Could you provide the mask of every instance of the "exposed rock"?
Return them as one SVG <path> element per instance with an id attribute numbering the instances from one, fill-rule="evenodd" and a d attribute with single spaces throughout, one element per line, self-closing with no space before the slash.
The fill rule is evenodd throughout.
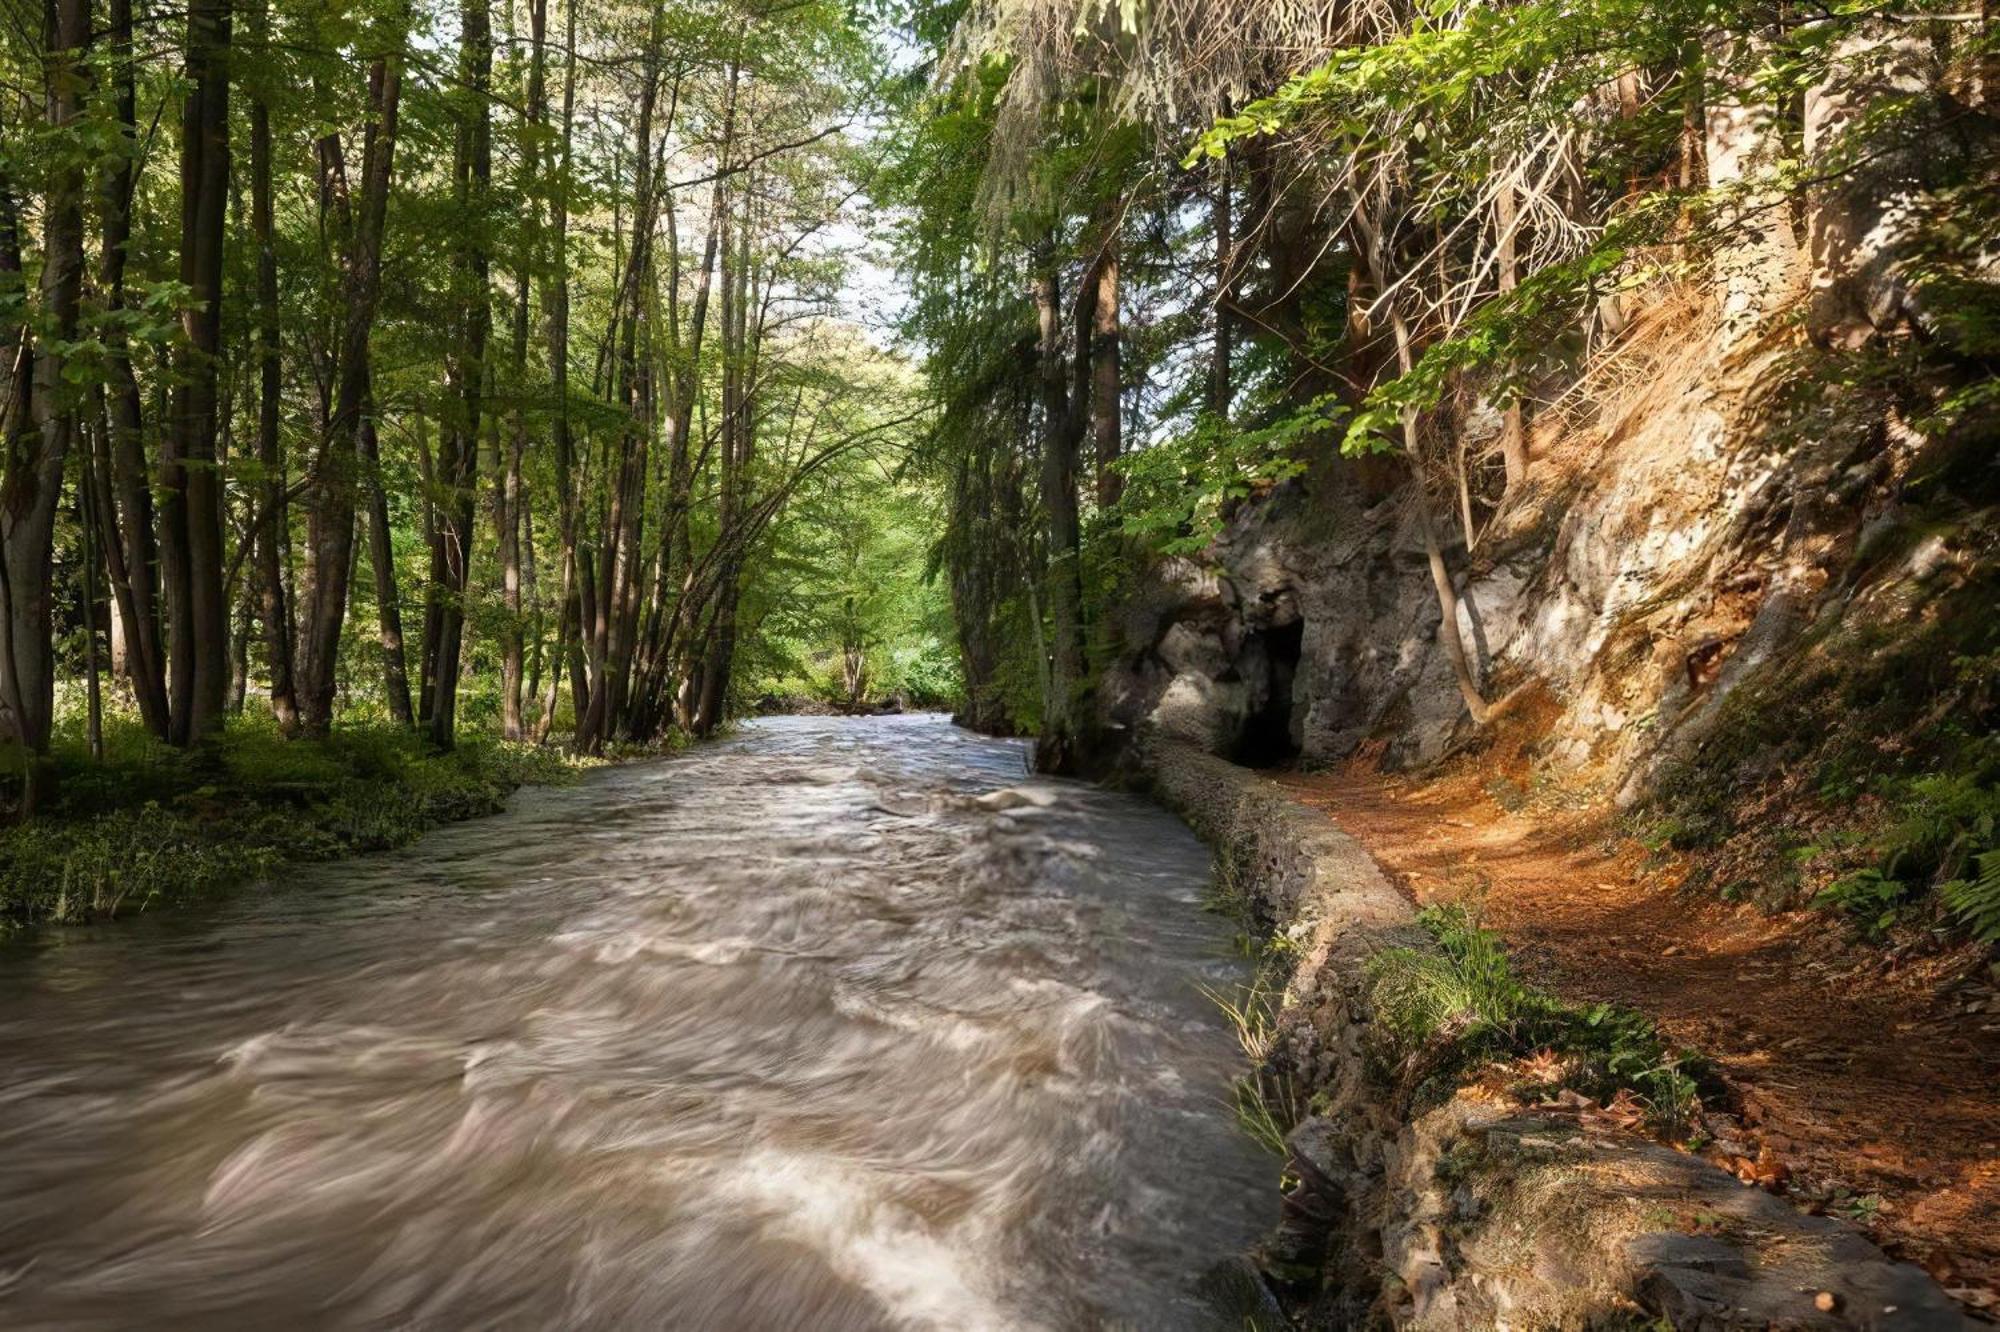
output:
<path id="1" fill-rule="evenodd" d="M 1775 406 L 1797 351 L 1769 340 L 1736 348 L 1716 334 L 1712 309 L 1655 307 L 1589 389 L 1590 412 L 1546 423 L 1528 479 L 1480 521 L 1475 546 L 1447 552 L 1459 589 L 1460 631 L 1490 700 L 1531 681 L 1554 703 L 1538 753 L 1554 770 L 1587 773 L 1630 800 L 1713 733 L 1726 700 L 1746 685 L 1780 672 L 1797 646 L 1856 615 L 1858 577 L 1921 590 L 1924 564 L 1885 570 L 1856 559 L 1866 537 L 1896 528 L 1899 484 L 1919 459 L 1924 443 L 1861 399 L 1777 429 Z M 1428 763 L 1473 729 L 1439 638 L 1439 604 L 1411 518 L 1411 485 L 1350 459 L 1335 459 L 1237 509 L 1202 561 L 1169 560 L 1118 618 L 1103 694 L 1112 722 L 1134 731 L 1146 726 L 1254 767 L 1295 757 L 1309 763 L 1341 759 L 1372 738 L 1391 767 Z"/>

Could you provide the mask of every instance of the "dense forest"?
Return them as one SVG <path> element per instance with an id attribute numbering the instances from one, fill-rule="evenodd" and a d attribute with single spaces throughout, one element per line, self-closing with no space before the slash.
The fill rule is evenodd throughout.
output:
<path id="1" fill-rule="evenodd" d="M 31 809 L 51 745 L 65 725 L 94 748 L 128 715 L 168 746 L 201 747 L 249 705 L 286 736 L 323 737 L 342 719 L 387 719 L 448 750 L 467 721 L 511 740 L 569 734 L 578 753 L 711 731 L 745 689 L 811 677 L 844 695 L 951 688 L 934 609 L 920 583 L 925 500 L 900 460 L 922 406 L 914 376 L 844 312 L 839 294 L 867 244 L 851 220 L 876 168 L 855 128 L 881 75 L 871 40 L 842 6 L 547 5 L 95 4 L 79 0 L 10 14 L 0 217 L 7 322 L 4 629 L 0 697 L 11 804 Z"/>
<path id="2" fill-rule="evenodd" d="M 0 270 L 8 287 L 0 718 L 9 805 L 24 815 L 61 787 L 62 749 L 102 756 L 107 728 L 198 754 L 241 713 L 287 737 L 325 739 L 341 721 L 397 726 L 448 752 L 465 728 L 587 755 L 704 734 L 755 700 L 954 702 L 977 730 L 1035 734 L 1045 770 L 1099 769 L 1157 701 L 1162 588 L 1191 569 L 1230 572 L 1211 543 L 1289 495 L 1383 557 L 1420 557 L 1457 726 L 1503 715 L 1543 671 L 1494 672 L 1469 585 L 1561 512 L 1535 470 L 1605 398 L 1596 379 L 1676 300 L 1722 356 L 1782 350 L 1755 436 L 1794 443 L 1841 420 L 1921 451 L 1927 498 L 1984 504 L 1994 403 L 1993 41 L 1987 16 L 1926 7 L 1721 5 L 1141 6 L 986 0 L 860 10 L 839 4 L 363 5 L 193 3 L 182 9 L 62 0 L 13 13 L 0 54 L 17 95 L 0 131 Z M 1256 660 L 1206 672 L 1260 694 L 1231 744 L 1297 754 L 1304 701 L 1279 697 L 1266 679 L 1298 670 L 1300 628 L 1265 615 Z M 1356 666 L 1343 752 L 1392 706 Z M 1782 609 L 1825 588 L 1820 574 L 1760 572 Z M 1346 520 L 1393 500 L 1395 529 L 1368 537 Z M 1720 632 L 1699 675 L 1733 650 L 1742 626 Z"/>

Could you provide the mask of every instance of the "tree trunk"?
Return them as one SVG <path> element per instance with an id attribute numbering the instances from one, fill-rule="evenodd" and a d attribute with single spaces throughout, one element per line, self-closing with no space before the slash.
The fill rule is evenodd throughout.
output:
<path id="1" fill-rule="evenodd" d="M 519 167 L 518 189 L 526 209 L 515 264 L 515 303 L 512 331 L 512 374 L 515 403 L 504 470 L 496 482 L 495 519 L 505 617 L 502 629 L 502 734 L 506 740 L 519 741 L 523 736 L 525 628 L 522 616 L 522 479 L 528 432 L 525 406 L 533 265 L 539 248 L 542 203 L 538 195 L 540 170 L 540 131 L 545 112 L 546 0 L 529 0 L 530 49 L 525 113 L 526 142 Z"/>
<path id="2" fill-rule="evenodd" d="M 298 727 L 298 709 L 293 677 L 293 637 L 285 556 L 289 526 L 281 435 L 282 362 L 279 277 L 275 246 L 272 187 L 272 135 L 269 103 L 260 93 L 251 104 L 252 209 L 251 230 L 257 253 L 257 348 L 259 391 L 256 451 L 262 480 L 259 490 L 265 515 L 256 536 L 255 601 L 267 659 L 271 707 L 281 732 L 291 735 Z M 260 3 L 253 12 L 256 46 L 261 54 L 270 50 L 268 4 Z"/>
<path id="3" fill-rule="evenodd" d="M 63 378 L 69 347 L 77 338 L 83 271 L 83 153 L 64 152 L 46 180 L 42 212 L 44 240 L 39 289 L 40 313 L 46 336 L 34 358 L 31 385 L 23 374 L 31 337 L 24 328 L 9 361 L 12 392 L 7 395 L 6 465 L 0 477 L 0 745 L 18 746 L 36 757 L 47 751 L 53 719 L 52 539 L 66 456 L 74 438 L 77 419 L 73 388 Z M 44 12 L 45 117 L 51 132 L 71 136 L 82 116 L 90 26 L 89 0 L 49 0 Z M 17 216 L 10 188 L 0 206 L 0 271 L 17 291 L 22 270 Z M 18 812 L 31 813 L 40 794 L 41 763 L 29 762 Z"/>
<path id="4" fill-rule="evenodd" d="M 370 398 L 369 346 L 380 291 L 380 259 L 397 128 L 403 48 L 410 11 L 403 7 L 381 36 L 385 47 L 372 63 L 362 191 L 349 250 L 336 399 L 312 475 L 313 503 L 308 525 L 309 597 L 297 667 L 302 727 L 308 734 L 325 735 L 330 728 L 337 681 L 337 659 L 354 551 L 355 483 L 359 433 Z"/>
<path id="5" fill-rule="evenodd" d="M 1215 185 L 1211 204 L 1215 281 L 1214 312 L 1215 323 L 1208 391 L 1208 412 L 1219 421 L 1227 421 L 1232 403 L 1232 347 L 1233 319 L 1229 307 L 1232 299 L 1233 227 L 1229 169 L 1229 159 L 1225 157 L 1215 162 Z"/>
<path id="6" fill-rule="evenodd" d="M 1077 478 L 1080 432 L 1075 427 L 1065 381 L 1067 370 L 1062 353 L 1058 288 L 1052 252 L 1044 254 L 1033 292 L 1039 331 L 1041 398 L 1042 499 L 1046 526 L 1046 581 L 1052 637 L 1040 735 L 1034 753 L 1039 772 L 1074 773 L 1081 761 L 1086 660 L 1083 630 Z M 1087 360 L 1087 350 L 1079 347 L 1078 356 Z M 1080 315 L 1090 302 L 1079 300 Z M 1087 313 L 1078 322 L 1087 328 Z M 1095 295 L 1087 283 L 1086 295 Z"/>
<path id="7" fill-rule="evenodd" d="M 224 722 L 230 678 L 230 617 L 224 589 L 223 482 L 217 454 L 224 261 L 230 165 L 228 102 L 231 0 L 190 0 L 187 22 L 187 81 L 182 110 L 180 279 L 188 295 L 181 317 L 183 340 L 176 357 L 165 481 L 163 567 L 170 588 L 169 659 L 170 740 L 183 746 L 214 734 Z"/>
<path id="8" fill-rule="evenodd" d="M 455 719 L 474 523 L 476 473 L 491 317 L 486 229 L 491 175 L 491 33 L 489 0 L 467 0 L 462 9 L 460 80 L 469 101 L 460 121 L 454 175 L 464 237 L 455 257 L 453 280 L 458 328 L 446 368 L 447 389 L 454 400 L 441 432 L 437 483 L 439 504 L 434 564 L 440 575 L 430 737 L 440 749 L 451 749 L 455 739 Z"/>
<path id="9" fill-rule="evenodd" d="M 170 733 L 165 651 L 162 641 L 153 488 L 144 446 L 142 398 L 120 315 L 126 308 L 125 277 L 138 146 L 130 0 L 111 0 L 109 11 L 114 112 L 122 142 L 105 169 L 101 188 L 102 242 L 99 270 L 100 294 L 109 315 L 104 332 L 107 384 L 102 407 L 104 446 L 98 452 L 101 524 L 118 623 L 125 647 L 124 666 L 144 725 L 162 741 Z"/>
<path id="10" fill-rule="evenodd" d="M 1410 405 L 1402 410 L 1401 423 L 1404 447 L 1411 466 L 1412 507 L 1441 611 L 1440 638 L 1454 672 L 1459 691 L 1475 723 L 1485 724 L 1491 712 L 1482 694 L 1458 624 L 1459 602 L 1432 516 L 1420 443 L 1418 410 Z M 1408 374 L 1414 363 L 1412 343 L 1404 317 L 1392 307 L 1390 314 L 1401 372 Z"/>
<path id="11" fill-rule="evenodd" d="M 415 725 L 408 677 L 399 585 L 395 563 L 393 535 L 381 473 L 378 436 L 371 385 L 356 432 L 356 453 L 368 502 L 369 555 L 377 604 L 378 636 L 386 704 L 393 720 L 405 726 Z"/>
<path id="12" fill-rule="evenodd" d="M 568 236 L 576 83 L 576 0 L 570 0 L 565 9 L 566 50 L 559 157 L 551 203 L 551 280 L 546 299 L 547 355 L 555 413 L 551 426 L 557 492 L 560 596 L 557 614 L 557 635 L 538 737 L 545 744 L 552 730 L 566 667 L 581 628 L 574 606 L 577 575 L 578 506 L 575 491 L 573 447 L 569 413 L 569 311 Z"/>
<path id="13" fill-rule="evenodd" d="M 1104 250 L 1097 261 L 1095 306 L 1090 341 L 1092 431 L 1096 466 L 1096 498 L 1100 512 L 1107 513 L 1116 506 L 1122 493 L 1122 477 L 1115 467 L 1121 454 L 1122 388 L 1120 349 L 1119 264 L 1121 245 L 1115 211 L 1103 238 Z"/>
<path id="14" fill-rule="evenodd" d="M 1509 173 L 1501 179 L 1496 197 L 1496 210 L 1498 233 L 1498 287 L 1503 296 L 1514 291 L 1518 284 L 1518 268 L 1516 252 L 1517 208 L 1514 179 Z M 1510 492 L 1524 480 L 1528 466 L 1528 458 L 1522 405 L 1517 395 L 1510 393 L 1504 411 L 1500 446 L 1504 463 L 1506 487 Z"/>

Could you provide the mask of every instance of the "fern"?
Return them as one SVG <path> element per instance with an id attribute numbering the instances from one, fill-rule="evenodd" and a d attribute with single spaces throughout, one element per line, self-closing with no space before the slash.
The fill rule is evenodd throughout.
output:
<path id="1" fill-rule="evenodd" d="M 1976 872 L 1970 877 L 1954 879 L 1939 885 L 1940 896 L 1964 927 L 1983 943 L 2000 942 L 2000 849 L 1982 853 L 1974 857 L 1972 867 Z"/>

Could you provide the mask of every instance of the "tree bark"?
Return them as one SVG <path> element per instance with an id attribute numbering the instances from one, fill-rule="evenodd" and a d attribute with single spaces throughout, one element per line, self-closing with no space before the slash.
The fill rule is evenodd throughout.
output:
<path id="1" fill-rule="evenodd" d="M 297 668 L 303 731 L 323 736 L 330 728 L 337 683 L 337 659 L 353 559 L 358 436 L 370 401 L 369 345 L 380 292 L 380 260 L 396 135 L 408 10 L 403 7 L 381 36 L 386 48 L 371 63 L 369 120 L 364 156 L 362 193 L 349 250 L 335 403 L 314 467 L 308 534 L 310 589 Z"/>
<path id="2" fill-rule="evenodd" d="M 1233 318 L 1229 307 L 1232 300 L 1233 226 L 1229 158 L 1217 159 L 1215 166 L 1216 179 L 1211 204 L 1211 218 L 1214 246 L 1214 332 L 1208 390 L 1208 412 L 1219 421 L 1227 421 L 1233 399 L 1232 364 Z"/>
<path id="3" fill-rule="evenodd" d="M 1081 712 L 1086 662 L 1083 628 L 1077 476 L 1079 430 L 1075 429 L 1065 377 L 1068 372 L 1061 349 L 1061 321 L 1053 252 L 1044 254 L 1034 281 L 1033 298 L 1038 320 L 1041 397 L 1041 486 L 1047 542 L 1045 573 L 1051 630 L 1048 685 L 1045 692 L 1041 730 L 1035 749 L 1035 768 L 1050 773 L 1075 772 L 1081 763 L 1083 745 Z M 1089 302 L 1079 301 L 1080 314 Z"/>
<path id="4" fill-rule="evenodd" d="M 515 301 L 511 343 L 514 407 L 504 469 L 496 484 L 495 522 L 505 616 L 501 632 L 502 732 L 505 739 L 518 742 L 523 736 L 525 628 L 522 616 L 522 480 L 528 433 L 525 406 L 533 265 L 538 253 L 542 206 L 538 194 L 540 170 L 540 129 L 545 113 L 546 0 L 531 0 L 529 5 L 530 49 L 524 117 L 526 131 L 517 184 L 525 209 L 515 264 Z"/>
<path id="5" fill-rule="evenodd" d="M 101 187 L 102 241 L 97 285 L 109 316 L 104 333 L 107 383 L 103 396 L 104 440 L 98 455 L 100 516 L 117 620 L 124 645 L 124 668 L 144 725 L 162 741 L 169 735 L 169 709 L 159 599 L 159 575 L 153 491 L 143 436 L 143 404 L 120 314 L 126 309 L 125 278 L 130 237 L 135 162 L 138 151 L 131 0 L 112 0 L 109 9 L 113 103 L 121 144 L 105 168 Z"/>
<path id="6" fill-rule="evenodd" d="M 1121 245 L 1115 211 L 1101 242 L 1105 247 L 1097 262 L 1095 307 L 1090 340 L 1092 430 L 1096 469 L 1096 498 L 1100 513 L 1107 513 L 1117 505 L 1122 493 L 1122 477 L 1116 466 L 1121 453 L 1122 385 L 1120 348 L 1119 263 Z"/>
<path id="7" fill-rule="evenodd" d="M 18 746 L 34 757 L 46 753 L 53 720 L 52 539 L 65 462 L 78 424 L 73 387 L 63 381 L 68 349 L 77 336 L 84 261 L 82 153 L 64 152 L 46 181 L 42 212 L 44 243 L 39 288 L 40 313 L 47 335 L 33 359 L 32 384 L 26 368 L 32 340 L 24 328 L 15 344 L 5 433 L 6 465 L 0 479 L 0 745 Z M 89 0 L 48 0 L 44 12 L 44 102 L 47 125 L 57 135 L 70 136 L 82 117 L 90 27 Z M 0 206 L 0 270 L 17 290 L 22 272 L 18 225 L 11 188 Z M 31 813 L 40 795 L 42 764 L 29 759 L 18 812 Z"/>
<path id="8" fill-rule="evenodd" d="M 250 119 L 252 219 L 250 228 L 257 253 L 257 354 L 259 377 L 256 451 L 262 480 L 259 488 L 266 515 L 256 536 L 255 603 L 266 655 L 271 709 L 281 731 L 289 735 L 297 730 L 299 718 L 293 674 L 293 637 L 285 556 L 289 526 L 281 432 L 282 357 L 279 277 L 274 234 L 270 103 L 261 91 L 252 100 Z M 270 51 L 268 3 L 259 3 L 253 12 L 256 49 L 262 54 Z"/>
<path id="9" fill-rule="evenodd" d="M 546 744 L 553 727 L 567 662 L 581 629 L 574 606 L 577 571 L 578 510 L 575 492 L 573 449 L 569 411 L 569 311 L 568 238 L 576 82 L 576 0 L 566 5 L 566 51 L 559 160 L 551 209 L 552 278 L 546 300 L 547 350 L 554 414 L 551 426 L 557 492 L 559 556 L 559 589 L 557 636 L 537 739 Z"/>
<path id="10" fill-rule="evenodd" d="M 1517 204 L 1513 179 L 1510 173 L 1501 179 L 1496 197 L 1498 287 L 1503 296 L 1515 290 L 1519 284 L 1516 248 Z M 1510 393 L 1504 411 L 1500 444 L 1505 472 L 1506 488 L 1511 491 L 1525 479 L 1529 461 L 1526 443 L 1522 404 L 1517 394 Z"/>
<path id="11" fill-rule="evenodd" d="M 222 323 L 224 253 L 230 173 L 228 64 L 231 38 L 231 0 L 190 0 L 187 22 L 187 91 L 182 109 L 180 279 L 189 296 L 181 314 L 183 341 L 176 357 L 165 481 L 163 568 L 169 587 L 169 740 L 184 746 L 214 734 L 224 722 L 230 679 L 230 615 L 224 592 L 223 481 L 216 448 L 221 423 L 218 387 Z"/>
<path id="12" fill-rule="evenodd" d="M 436 546 L 433 564 L 440 577 L 430 723 L 430 738 L 441 750 L 453 747 L 474 519 L 476 474 L 491 322 L 490 267 L 486 230 L 491 174 L 491 120 L 490 97 L 492 46 L 489 0 L 467 0 L 461 10 L 460 82 L 468 97 L 468 112 L 460 117 L 454 175 L 464 237 L 455 255 L 453 283 L 458 328 L 446 366 L 446 385 L 452 403 L 440 436 Z"/>
<path id="13" fill-rule="evenodd" d="M 356 431 L 357 459 L 367 493 L 368 509 L 369 555 L 377 606 L 378 638 L 386 704 L 393 720 L 408 727 L 415 724 L 407 668 L 407 656 L 401 614 L 401 599 L 395 561 L 393 534 L 381 472 L 379 444 L 371 384 Z"/>

